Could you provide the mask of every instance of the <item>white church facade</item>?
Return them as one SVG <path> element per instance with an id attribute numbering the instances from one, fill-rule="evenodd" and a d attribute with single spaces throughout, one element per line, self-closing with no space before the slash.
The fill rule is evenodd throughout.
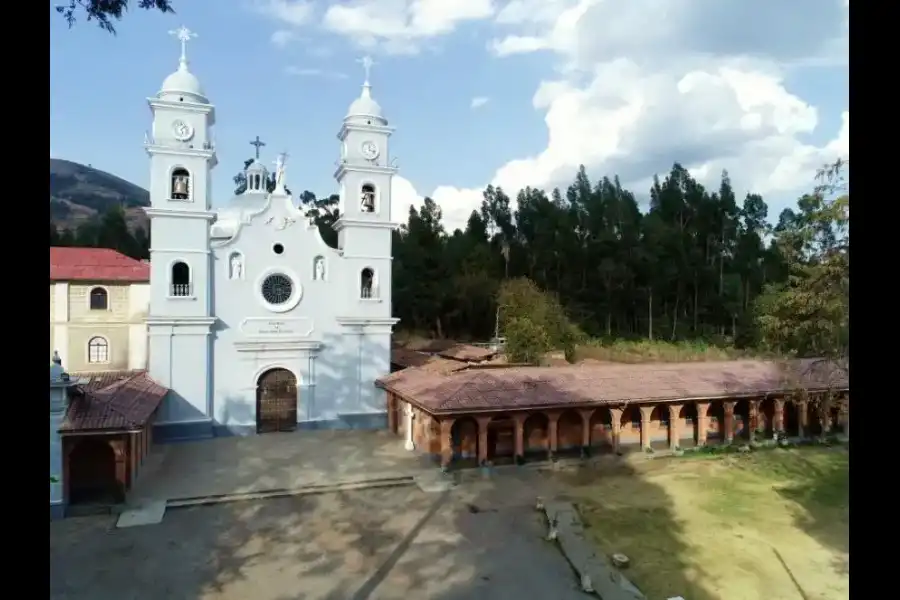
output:
<path id="1" fill-rule="evenodd" d="M 184 28 L 175 32 L 183 45 L 179 69 L 167 78 L 158 94 L 148 100 L 154 118 L 144 144 L 150 159 L 151 282 L 148 324 L 150 377 L 170 389 L 154 428 L 158 439 L 173 440 L 309 428 L 384 427 L 386 411 L 384 391 L 375 387 L 374 380 L 390 371 L 391 330 L 396 321 L 391 314 L 391 182 L 396 169 L 390 163 L 389 145 L 392 130 L 371 94 L 366 60 L 366 80 L 360 97 L 352 103 L 338 134 L 342 153 L 336 173 L 341 199 L 337 249 L 330 248 L 285 188 L 286 156 L 280 156 L 274 169 L 275 190 L 267 192 L 268 172 L 258 159 L 246 169 L 247 190 L 212 209 L 211 174 L 217 162 L 212 133 L 216 118 L 215 108 L 188 67 L 184 49 L 192 34 Z"/>

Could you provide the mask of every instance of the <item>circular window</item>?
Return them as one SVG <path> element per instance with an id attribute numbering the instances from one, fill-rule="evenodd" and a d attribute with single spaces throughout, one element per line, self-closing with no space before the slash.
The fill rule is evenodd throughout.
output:
<path id="1" fill-rule="evenodd" d="M 284 249 L 283 245 L 279 243 L 277 243 L 273 245 L 273 251 L 274 253 L 279 255 L 283 253 Z"/>
<path id="2" fill-rule="evenodd" d="M 284 274 L 276 273 L 265 278 L 262 283 L 262 295 L 264 300 L 271 305 L 280 305 L 284 304 L 290 300 L 294 289 L 294 285 L 291 279 Z"/>

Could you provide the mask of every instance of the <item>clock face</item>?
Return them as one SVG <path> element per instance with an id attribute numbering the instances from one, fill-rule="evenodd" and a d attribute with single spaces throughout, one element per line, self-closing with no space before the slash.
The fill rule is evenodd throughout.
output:
<path id="1" fill-rule="evenodd" d="M 176 140 L 181 141 L 187 141 L 193 137 L 194 130 L 189 124 L 179 118 L 173 122 L 172 126 L 173 134 Z"/>
<path id="2" fill-rule="evenodd" d="M 374 141 L 369 140 L 362 142 L 360 147 L 363 157 L 368 160 L 373 160 L 378 157 L 380 151 L 377 145 Z"/>

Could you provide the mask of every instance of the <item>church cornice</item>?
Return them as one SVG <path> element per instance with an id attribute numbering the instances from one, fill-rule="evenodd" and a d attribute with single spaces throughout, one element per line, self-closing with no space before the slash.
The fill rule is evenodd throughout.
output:
<path id="1" fill-rule="evenodd" d="M 400 318 L 386 317 L 360 317 L 352 316 L 340 317 L 335 317 L 335 321 L 340 325 L 346 327 L 366 328 L 371 327 L 385 327 L 389 328 L 399 322 Z"/>
<path id="2" fill-rule="evenodd" d="M 376 221 L 365 219 L 348 219 L 341 217 L 331 226 L 337 232 L 349 227 L 358 228 L 381 229 L 396 229 L 399 224 L 388 221 Z"/>
<path id="3" fill-rule="evenodd" d="M 357 131 L 364 132 L 387 135 L 390 136 L 395 130 L 394 128 L 387 126 L 356 124 L 343 124 L 336 137 L 341 141 L 344 141 L 348 134 L 352 131 Z"/>
<path id="4" fill-rule="evenodd" d="M 209 221 L 214 221 L 218 215 L 214 212 L 208 211 L 192 211 L 175 209 L 151 207 L 146 207 L 143 209 L 149 217 L 165 217 L 191 219 L 203 219 Z"/>
<path id="5" fill-rule="evenodd" d="M 151 108 L 155 108 L 174 109 L 183 112 L 189 112 L 201 114 L 213 114 L 215 111 L 215 106 L 211 104 L 206 104 L 190 102 L 179 102 L 150 97 L 146 99 Z"/>
<path id="6" fill-rule="evenodd" d="M 376 165 L 364 163 L 360 164 L 347 163 L 341 162 L 333 175 L 335 179 L 341 179 L 346 173 L 353 172 L 375 174 L 393 175 L 397 173 L 398 167 Z"/>
<path id="7" fill-rule="evenodd" d="M 216 152 L 214 148 L 182 148 L 167 146 L 150 142 L 145 144 L 145 149 L 149 156 L 158 155 L 187 156 L 206 159 L 211 161 L 214 167 L 217 162 Z"/>

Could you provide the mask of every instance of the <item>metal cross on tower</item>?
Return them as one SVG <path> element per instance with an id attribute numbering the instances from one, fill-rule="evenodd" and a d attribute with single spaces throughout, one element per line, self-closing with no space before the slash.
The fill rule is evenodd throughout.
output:
<path id="1" fill-rule="evenodd" d="M 193 32 L 183 25 L 177 29 L 169 31 L 169 34 L 174 36 L 181 42 L 181 55 L 180 59 L 181 63 L 187 63 L 186 52 L 187 42 L 197 37 L 197 34 Z"/>
<path id="2" fill-rule="evenodd" d="M 260 148 L 266 145 L 266 143 L 260 140 L 259 136 L 257 135 L 255 140 L 251 141 L 249 144 L 255 147 L 255 158 L 257 161 L 260 157 Z"/>

